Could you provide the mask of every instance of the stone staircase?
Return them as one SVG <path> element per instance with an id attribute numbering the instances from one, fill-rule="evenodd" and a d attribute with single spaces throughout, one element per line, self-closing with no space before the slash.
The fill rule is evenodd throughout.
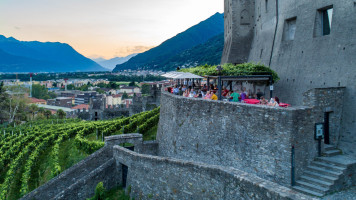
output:
<path id="1" fill-rule="evenodd" d="M 348 159 L 343 157 L 343 155 L 341 155 L 341 151 L 329 145 L 325 145 L 325 152 L 322 157 L 317 157 L 308 167 L 308 168 L 300 178 L 300 179 L 296 181 L 296 185 L 292 188 L 305 194 L 314 196 L 321 197 L 328 193 L 332 188 L 336 182 L 340 179 L 346 170 L 348 166 L 348 162 L 343 162 Z"/>

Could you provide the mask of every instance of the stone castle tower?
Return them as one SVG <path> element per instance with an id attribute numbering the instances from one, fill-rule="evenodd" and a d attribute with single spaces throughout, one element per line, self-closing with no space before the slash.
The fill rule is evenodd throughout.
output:
<path id="1" fill-rule="evenodd" d="M 344 98 L 335 94 L 334 99 L 343 98 L 343 110 L 340 127 L 340 136 L 334 143 L 346 153 L 356 156 L 356 108 L 355 104 L 356 94 L 356 0 L 318 0 L 314 1 L 306 0 L 225 0 L 225 45 L 221 63 L 260 62 L 270 67 L 278 73 L 281 79 L 275 86 L 275 93 L 282 101 L 291 103 L 293 105 L 301 105 L 303 93 L 314 88 L 346 87 Z M 331 118 L 334 113 L 330 112 Z"/>

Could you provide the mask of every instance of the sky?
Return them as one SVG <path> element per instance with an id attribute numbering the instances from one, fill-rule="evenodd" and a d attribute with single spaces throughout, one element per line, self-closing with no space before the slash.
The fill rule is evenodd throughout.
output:
<path id="1" fill-rule="evenodd" d="M 162 43 L 164 41 L 200 22 L 208 18 L 217 12 L 223 13 L 224 0 L 0 0 L 0 34 L 9 37 L 13 37 L 19 40 L 26 41 L 57 42 L 67 43 L 80 53 L 87 57 L 94 58 L 102 57 L 108 59 L 116 56 L 121 57 L 134 53 L 138 53 L 143 52 Z"/>

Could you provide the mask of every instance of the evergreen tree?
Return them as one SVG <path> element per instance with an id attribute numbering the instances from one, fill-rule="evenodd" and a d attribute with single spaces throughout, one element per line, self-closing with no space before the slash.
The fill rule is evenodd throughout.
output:
<path id="1" fill-rule="evenodd" d="M 129 98 L 128 94 L 126 92 L 125 90 L 122 96 L 122 100 L 127 99 Z"/>
<path id="2" fill-rule="evenodd" d="M 66 117 L 66 113 L 61 109 L 60 108 L 57 112 L 57 114 L 60 119 L 64 119 Z"/>
<path id="3" fill-rule="evenodd" d="M 3 122 L 8 120 L 9 118 L 8 108 L 9 106 L 9 96 L 6 92 L 6 90 L 2 81 L 0 84 L 0 122 L 3 123 Z"/>

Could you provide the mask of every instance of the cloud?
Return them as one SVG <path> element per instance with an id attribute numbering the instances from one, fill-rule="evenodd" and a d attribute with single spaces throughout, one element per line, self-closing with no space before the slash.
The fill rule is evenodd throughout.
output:
<path id="1" fill-rule="evenodd" d="M 14 29 L 19 30 L 22 28 L 15 26 Z"/>
<path id="2" fill-rule="evenodd" d="M 126 46 L 124 47 L 123 47 L 116 49 L 115 54 L 115 56 L 124 57 L 130 55 L 130 54 L 141 53 L 151 49 L 156 46 Z"/>

